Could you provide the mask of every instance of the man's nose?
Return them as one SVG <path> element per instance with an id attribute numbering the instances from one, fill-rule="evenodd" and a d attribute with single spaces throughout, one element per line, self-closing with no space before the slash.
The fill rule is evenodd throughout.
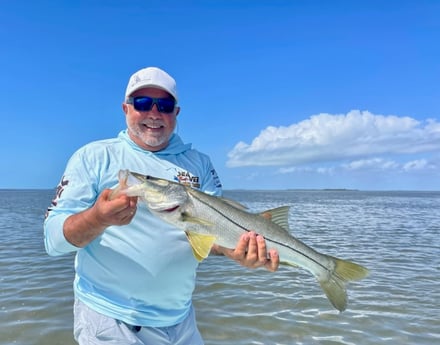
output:
<path id="1" fill-rule="evenodd" d="M 161 116 L 162 114 L 159 110 L 157 105 L 155 102 L 152 107 L 150 111 L 149 110 L 149 114 L 157 116 Z"/>

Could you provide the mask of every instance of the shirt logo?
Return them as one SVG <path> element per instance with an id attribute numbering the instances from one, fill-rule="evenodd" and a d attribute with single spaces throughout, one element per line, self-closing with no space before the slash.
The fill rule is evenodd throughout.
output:
<path id="1" fill-rule="evenodd" d="M 60 182 L 57 187 L 55 192 L 55 196 L 47 210 L 45 215 L 46 219 L 48 215 L 52 208 L 57 206 L 59 198 L 60 198 L 63 192 L 65 187 L 68 185 L 69 181 L 63 176 Z"/>
<path id="2" fill-rule="evenodd" d="M 197 176 L 195 176 L 190 173 L 186 171 L 178 171 L 177 174 L 177 181 L 182 184 L 193 188 L 200 189 L 201 185 L 200 184 L 200 178 Z"/>

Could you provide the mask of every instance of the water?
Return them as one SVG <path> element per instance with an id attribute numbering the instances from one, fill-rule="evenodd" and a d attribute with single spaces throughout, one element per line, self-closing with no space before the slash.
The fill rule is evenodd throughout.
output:
<path id="1" fill-rule="evenodd" d="M 252 212 L 287 204 L 291 205 L 289 221 L 293 234 L 317 250 L 336 256 L 354 260 L 368 267 L 371 272 L 369 277 L 348 287 L 350 301 L 347 311 L 339 313 L 331 307 L 314 278 L 307 271 L 282 267 L 277 273 L 270 273 L 262 269 L 247 270 L 222 257 L 211 257 L 201 264 L 194 299 L 199 326 L 207 345 L 292 344 L 432 344 L 440 341 L 440 192 L 370 192 L 348 191 L 284 191 L 280 192 L 254 191 L 230 191 L 225 195 L 246 204 Z M 0 190 L 0 344 L 18 344 L 73 345 L 72 330 L 72 305 L 73 255 L 53 258 L 46 255 L 42 240 L 42 224 L 44 212 L 52 197 L 52 191 Z"/>

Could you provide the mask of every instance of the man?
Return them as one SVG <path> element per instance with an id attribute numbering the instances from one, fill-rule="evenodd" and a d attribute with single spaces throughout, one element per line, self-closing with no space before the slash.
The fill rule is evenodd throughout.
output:
<path id="1" fill-rule="evenodd" d="M 204 344 L 196 325 L 192 302 L 197 263 L 183 232 L 153 216 L 136 198 L 121 195 L 114 199 L 110 198 L 111 189 L 117 186 L 119 169 L 126 169 L 171 180 L 183 178 L 194 182 L 193 187 L 214 195 L 221 195 L 221 184 L 209 157 L 191 148 L 191 144 L 184 144 L 174 131 L 180 110 L 175 80 L 161 69 L 150 67 L 141 70 L 132 75 L 128 83 L 122 108 L 126 117 L 127 129 L 119 133 L 117 138 L 92 142 L 79 149 L 69 160 L 57 191 L 57 195 L 48 211 L 44 226 L 46 251 L 51 255 L 59 255 L 70 252 L 76 252 L 74 289 L 75 295 L 74 318 L 74 335 L 79 344 L 172 344 L 193 345 Z M 212 253 L 226 256 L 249 268 L 264 267 L 275 272 L 280 261 L 275 250 L 267 250 L 264 238 L 251 232 L 240 238 L 235 249 L 213 246 Z"/>

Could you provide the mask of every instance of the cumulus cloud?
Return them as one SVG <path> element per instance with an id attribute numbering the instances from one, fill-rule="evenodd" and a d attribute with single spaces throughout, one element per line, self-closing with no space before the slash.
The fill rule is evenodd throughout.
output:
<path id="1" fill-rule="evenodd" d="M 347 164 L 343 164 L 342 167 L 348 170 L 356 170 L 373 169 L 386 170 L 395 169 L 399 168 L 399 163 L 392 160 L 388 160 L 383 158 L 379 158 L 375 157 L 377 158 L 365 159 L 353 161 Z"/>
<path id="2" fill-rule="evenodd" d="M 266 127 L 251 143 L 239 142 L 228 154 L 227 166 L 231 167 L 250 166 L 297 166 L 315 163 L 354 160 L 344 168 L 351 169 L 358 169 L 363 166 L 380 165 L 384 168 L 391 168 L 398 163 L 380 158 L 370 158 L 382 155 L 398 155 L 415 154 L 440 150 L 440 124 L 436 120 L 430 119 L 422 122 L 410 117 L 376 115 L 366 111 L 353 110 L 346 114 L 339 114 L 335 115 L 324 113 L 312 116 L 308 119 L 291 125 L 287 127 Z M 415 160 L 412 164 L 408 163 L 407 169 L 412 169 L 425 163 Z"/>
<path id="3" fill-rule="evenodd" d="M 295 167 L 285 167 L 281 168 L 276 171 L 280 174 L 299 173 L 316 173 L 326 175 L 333 174 L 335 170 L 335 168 L 331 167 L 320 167 L 314 168 L 316 167 L 302 166 L 298 167 L 294 166 Z"/>
<path id="4" fill-rule="evenodd" d="M 317 165 L 305 166 L 298 166 L 282 167 L 277 170 L 277 174 L 288 174 L 303 173 L 329 175 L 333 175 L 345 172 L 356 172 L 358 171 L 372 173 L 399 173 L 404 172 L 408 173 L 415 172 L 435 172 L 440 175 L 440 161 L 435 159 L 430 161 L 426 159 L 419 159 L 408 161 L 398 162 L 393 160 L 377 157 L 376 158 L 355 160 L 348 163 L 337 164 L 331 167 L 324 167 Z"/>
<path id="5" fill-rule="evenodd" d="M 403 166 L 403 170 L 408 172 L 409 171 L 433 170 L 438 170 L 440 167 L 440 165 L 436 162 L 435 161 L 431 162 L 425 159 L 417 159 L 419 160 L 415 160 L 405 163 Z"/>

